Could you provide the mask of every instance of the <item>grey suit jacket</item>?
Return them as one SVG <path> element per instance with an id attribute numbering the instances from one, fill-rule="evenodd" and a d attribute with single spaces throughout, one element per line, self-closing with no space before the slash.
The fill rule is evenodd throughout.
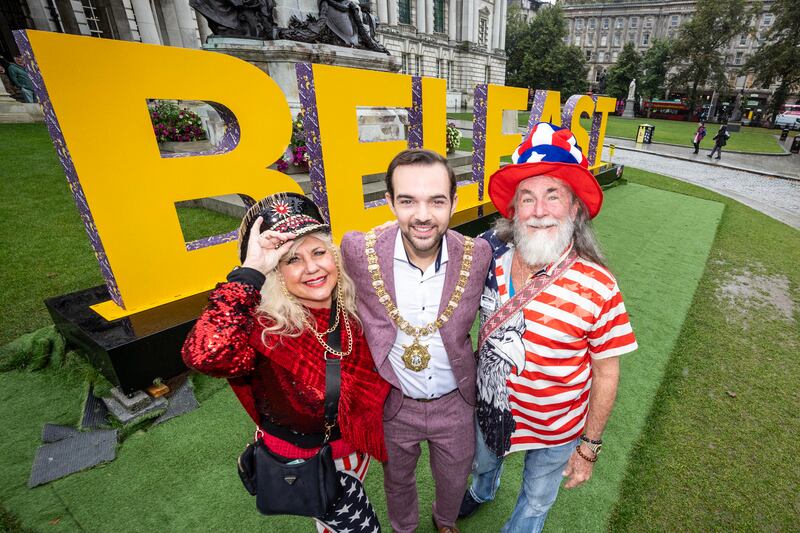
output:
<path id="1" fill-rule="evenodd" d="M 349 232 L 342 238 L 341 247 L 344 266 L 356 284 L 358 312 L 378 373 L 393 386 L 385 405 L 384 419 L 388 420 L 395 416 L 402 405 L 404 398 L 398 378 L 389 360 L 388 356 L 397 334 L 397 328 L 376 296 L 368 270 L 364 234 L 359 232 Z M 476 404 L 476 361 L 470 336 L 470 330 L 477 313 L 491 256 L 491 248 L 484 239 L 475 239 L 472 264 L 465 292 L 454 314 L 439 330 L 461 395 L 471 406 Z M 448 230 L 446 239 L 448 255 L 443 292 L 441 298 L 438 313 L 442 313 L 446 307 L 457 283 L 463 254 L 464 236 L 454 231 Z M 396 303 L 393 265 L 394 245 L 399 228 L 395 226 L 379 234 L 375 248 L 386 289 Z"/>

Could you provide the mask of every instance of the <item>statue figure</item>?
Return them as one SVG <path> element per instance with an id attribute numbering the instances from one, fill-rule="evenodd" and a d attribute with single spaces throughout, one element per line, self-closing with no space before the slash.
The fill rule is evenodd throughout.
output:
<path id="1" fill-rule="evenodd" d="M 319 0 L 319 14 L 318 18 L 308 15 L 306 21 L 302 22 L 295 17 L 290 18 L 289 28 L 279 30 L 280 38 L 312 43 L 322 43 L 358 47 L 389 54 L 388 50 L 375 40 L 375 31 L 376 21 L 371 12 L 368 0 L 360 4 L 350 0 Z"/>
<path id="2" fill-rule="evenodd" d="M 598 81 L 598 92 L 599 94 L 603 94 L 605 93 L 606 83 L 606 73 L 605 69 L 602 69 L 599 74 Z"/>
<path id="3" fill-rule="evenodd" d="M 636 84 L 636 80 L 637 79 L 633 78 L 630 83 L 627 98 L 627 100 L 632 100 L 635 98 Z"/>
<path id="4" fill-rule="evenodd" d="M 274 0 L 189 0 L 190 6 L 206 17 L 210 28 L 214 35 L 269 40 L 277 37 L 277 27 L 273 17 Z"/>

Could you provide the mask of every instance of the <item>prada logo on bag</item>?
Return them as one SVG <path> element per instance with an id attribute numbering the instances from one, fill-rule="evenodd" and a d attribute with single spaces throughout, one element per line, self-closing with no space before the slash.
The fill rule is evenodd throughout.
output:
<path id="1" fill-rule="evenodd" d="M 289 485 L 291 485 L 296 481 L 297 477 L 295 476 L 285 476 L 284 479 Z"/>

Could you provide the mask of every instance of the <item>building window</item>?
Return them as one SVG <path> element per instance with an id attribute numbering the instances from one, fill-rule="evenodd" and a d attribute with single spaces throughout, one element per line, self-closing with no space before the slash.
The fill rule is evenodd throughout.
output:
<path id="1" fill-rule="evenodd" d="M 421 56 L 417 55 L 416 54 L 414 58 L 415 60 L 414 75 L 417 76 L 421 76 L 422 74 L 421 61 Z"/>
<path id="2" fill-rule="evenodd" d="M 490 83 L 491 77 L 491 69 L 489 65 L 488 64 L 485 68 L 485 83 Z"/>
<path id="3" fill-rule="evenodd" d="M 607 46 L 608 36 L 604 34 L 605 35 L 601 35 L 600 40 L 600 46 Z"/>
<path id="4" fill-rule="evenodd" d="M 453 76 L 454 62 L 448 59 L 447 64 L 447 88 L 452 90 L 453 86 Z"/>
<path id="5" fill-rule="evenodd" d="M 649 45 L 650 39 L 650 34 L 646 32 L 642 34 L 642 45 L 645 46 Z"/>
<path id="6" fill-rule="evenodd" d="M 629 21 L 629 27 L 633 29 L 638 28 L 639 18 L 637 17 L 631 17 Z"/>
<path id="7" fill-rule="evenodd" d="M 596 27 L 596 19 L 592 18 L 590 18 L 588 24 L 588 29 L 590 30 L 594 30 Z"/>
<path id="8" fill-rule="evenodd" d="M 411 24 L 411 9 L 410 0 L 398 0 L 399 20 L 400 23 Z"/>
<path id="9" fill-rule="evenodd" d="M 574 45 L 577 46 L 581 46 L 581 37 L 580 35 L 576 35 L 574 38 Z"/>
<path id="10" fill-rule="evenodd" d="M 613 46 L 617 47 L 621 45 L 621 36 L 619 33 L 615 33 L 613 37 Z"/>
<path id="11" fill-rule="evenodd" d="M 675 35 L 675 31 L 671 30 L 667 32 L 667 38 L 669 39 L 673 39 Z"/>
<path id="12" fill-rule="evenodd" d="M 735 65 L 742 65 L 743 53 L 742 51 L 738 51 L 737 53 L 736 51 L 734 62 Z"/>
<path id="13" fill-rule="evenodd" d="M 403 52 L 402 54 L 401 52 L 401 73 L 406 74 L 410 73 L 409 72 L 409 54 Z"/>
<path id="14" fill-rule="evenodd" d="M 436 63 L 436 78 L 442 78 L 443 76 L 443 65 L 442 67 L 443 60 L 437 58 Z"/>
<path id="15" fill-rule="evenodd" d="M 598 61 L 599 63 L 603 63 L 605 60 L 605 52 L 603 51 L 599 51 L 598 54 Z"/>
<path id="16" fill-rule="evenodd" d="M 745 33 L 744 35 L 741 35 L 739 41 L 739 46 L 745 46 L 747 45 L 748 37 Z"/>
<path id="17" fill-rule="evenodd" d="M 670 21 L 669 26 L 672 27 L 677 27 L 679 22 L 679 16 L 677 15 L 673 15 L 670 17 Z"/>
<path id="18" fill-rule="evenodd" d="M 482 47 L 486 48 L 488 43 L 488 17 L 480 17 L 478 29 L 478 44 Z"/>
<path id="19" fill-rule="evenodd" d="M 576 19 L 575 22 L 575 29 L 578 30 L 582 30 L 583 28 L 583 19 Z"/>
<path id="20" fill-rule="evenodd" d="M 624 22 L 622 18 L 619 18 L 615 19 L 615 28 L 618 29 L 622 29 L 624 25 Z"/>
<path id="21" fill-rule="evenodd" d="M 603 29 L 607 29 L 609 28 L 610 20 L 609 18 L 603 18 L 602 21 L 602 27 Z"/>
<path id="22" fill-rule="evenodd" d="M 773 14 L 769 13 L 765 13 L 762 20 L 762 26 L 768 26 L 772 24 L 774 19 Z"/>
<path id="23" fill-rule="evenodd" d="M 644 25 L 645 28 L 652 28 L 653 24 L 653 17 L 651 16 L 649 16 L 645 18 Z"/>
<path id="24" fill-rule="evenodd" d="M 99 26 L 100 21 L 97 8 L 94 6 L 92 0 L 82 0 L 82 5 L 87 21 L 91 36 L 98 37 L 102 36 L 103 33 Z"/>
<path id="25" fill-rule="evenodd" d="M 620 54 L 616 51 L 614 51 L 613 53 L 612 51 L 612 56 L 611 61 L 615 63 L 616 62 L 618 58 L 618 54 Z"/>
<path id="26" fill-rule="evenodd" d="M 592 51 L 590 50 L 586 50 L 585 53 L 586 61 L 591 61 L 592 57 Z"/>
<path id="27" fill-rule="evenodd" d="M 444 33 L 444 0 L 434 0 L 433 4 L 434 8 L 434 32 Z"/>

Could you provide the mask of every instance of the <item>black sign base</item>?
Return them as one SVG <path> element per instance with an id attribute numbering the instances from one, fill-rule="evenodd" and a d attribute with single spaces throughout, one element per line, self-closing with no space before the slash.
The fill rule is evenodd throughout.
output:
<path id="1" fill-rule="evenodd" d="M 207 303 L 208 292 L 202 293 L 113 321 L 107 321 L 91 309 L 90 306 L 110 299 L 106 286 L 99 286 L 48 299 L 45 303 L 56 327 L 70 344 L 82 350 L 91 362 L 109 381 L 118 386 L 128 395 L 152 385 L 155 379 L 166 380 L 187 370 L 179 353 L 183 342 L 195 321 Z"/>

